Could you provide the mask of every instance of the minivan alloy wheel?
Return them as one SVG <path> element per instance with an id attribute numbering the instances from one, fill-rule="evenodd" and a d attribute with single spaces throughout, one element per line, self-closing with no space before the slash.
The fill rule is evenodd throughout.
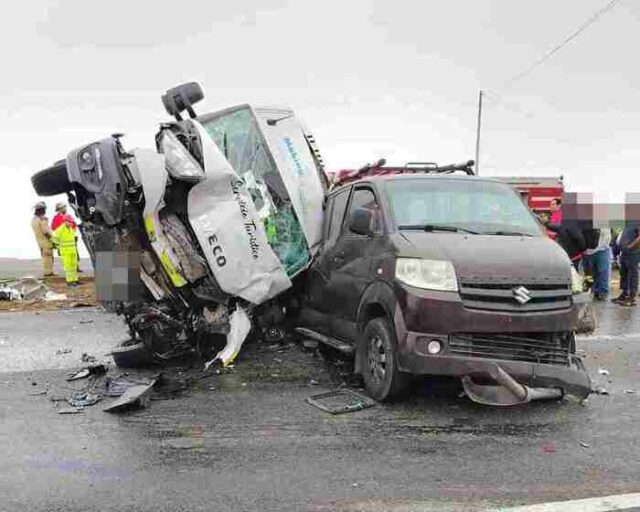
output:
<path id="1" fill-rule="evenodd" d="M 375 335 L 370 338 L 368 346 L 368 365 L 371 375 L 375 381 L 380 382 L 384 381 L 387 370 L 386 366 L 387 360 L 387 356 L 383 342 L 379 335 Z"/>

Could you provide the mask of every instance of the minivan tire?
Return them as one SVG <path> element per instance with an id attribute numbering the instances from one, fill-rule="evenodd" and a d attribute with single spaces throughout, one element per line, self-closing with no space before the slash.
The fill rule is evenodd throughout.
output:
<path id="1" fill-rule="evenodd" d="M 72 190 L 67 171 L 66 162 L 62 160 L 49 167 L 34 174 L 31 179 L 33 187 L 37 195 L 42 196 L 52 196 L 62 194 Z"/>
<path id="2" fill-rule="evenodd" d="M 390 401 L 397 398 L 405 388 L 408 381 L 408 375 L 400 371 L 398 367 L 398 353 L 396 336 L 393 327 L 386 318 L 375 318 L 365 326 L 358 347 L 360 352 L 361 369 L 366 391 L 372 398 L 378 401 Z"/>

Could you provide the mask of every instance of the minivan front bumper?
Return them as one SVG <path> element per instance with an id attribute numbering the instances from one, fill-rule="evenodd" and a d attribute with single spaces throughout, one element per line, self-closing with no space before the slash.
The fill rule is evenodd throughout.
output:
<path id="1" fill-rule="evenodd" d="M 574 347 L 570 348 L 565 364 L 505 359 L 504 353 L 499 357 L 493 357 L 489 350 L 483 355 L 466 356 L 449 350 L 449 341 L 458 333 L 476 334 L 488 338 L 499 335 L 508 338 L 510 334 L 538 336 L 543 333 L 574 333 L 584 308 L 589 306 L 588 295 L 575 295 L 572 307 L 566 310 L 517 314 L 504 312 L 474 310 L 465 308 L 458 293 L 426 291 L 400 285 L 396 292 L 397 302 L 394 321 L 398 343 L 398 363 L 401 370 L 409 373 L 490 379 L 492 367 L 497 364 L 518 382 L 527 386 L 538 388 L 561 388 L 563 393 L 583 398 L 590 394 L 592 387 L 590 378 L 580 358 L 573 353 Z M 443 348 L 436 354 L 429 353 L 428 345 L 431 340 L 438 340 Z"/>

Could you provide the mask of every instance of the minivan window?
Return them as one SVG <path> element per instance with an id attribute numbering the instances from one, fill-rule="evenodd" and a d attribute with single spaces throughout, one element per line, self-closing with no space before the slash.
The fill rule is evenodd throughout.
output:
<path id="1" fill-rule="evenodd" d="M 331 214 L 329 218 L 329 223 L 327 231 L 326 240 L 327 244 L 330 246 L 334 244 L 339 236 L 341 229 L 342 222 L 347 204 L 350 188 L 335 195 L 332 201 Z"/>
<path id="2" fill-rule="evenodd" d="M 355 190 L 353 196 L 349 210 L 349 215 L 358 208 L 362 208 L 370 210 L 374 213 L 374 230 L 375 232 L 378 222 L 378 214 L 379 210 L 375 196 L 372 190 L 367 188 L 360 188 Z"/>
<path id="3" fill-rule="evenodd" d="M 406 229 L 433 226 L 441 226 L 454 227 L 482 234 L 542 236 L 542 231 L 531 213 L 512 189 L 507 184 L 471 179 L 399 179 L 386 182 L 386 189 L 396 225 Z"/>

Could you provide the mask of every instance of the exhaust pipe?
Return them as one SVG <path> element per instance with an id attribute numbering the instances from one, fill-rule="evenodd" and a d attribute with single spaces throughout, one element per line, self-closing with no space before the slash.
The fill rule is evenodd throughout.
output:
<path id="1" fill-rule="evenodd" d="M 462 383 L 467 396 L 474 401 L 485 405 L 502 406 L 509 406 L 522 404 L 537 400 L 546 400 L 562 398 L 563 394 L 562 390 L 558 388 L 531 388 L 519 383 L 497 364 L 493 364 L 489 369 L 489 374 L 499 385 L 481 385 L 474 383 L 470 376 L 463 376 Z"/>

